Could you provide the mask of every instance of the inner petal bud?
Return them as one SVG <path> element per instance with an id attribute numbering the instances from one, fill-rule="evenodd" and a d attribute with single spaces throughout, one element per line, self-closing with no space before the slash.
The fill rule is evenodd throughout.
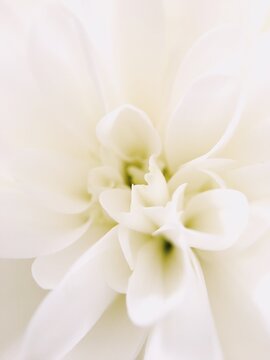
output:
<path id="1" fill-rule="evenodd" d="M 123 173 L 124 171 L 124 179 L 126 184 L 130 187 L 133 185 L 144 184 L 145 184 L 145 179 L 144 177 L 147 171 L 146 162 L 141 162 L 137 161 L 139 162 L 125 163 Z"/>

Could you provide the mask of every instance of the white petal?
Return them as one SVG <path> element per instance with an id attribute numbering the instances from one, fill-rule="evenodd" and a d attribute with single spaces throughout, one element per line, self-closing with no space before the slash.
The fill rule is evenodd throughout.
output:
<path id="1" fill-rule="evenodd" d="M 270 228 L 270 203 L 269 199 L 264 201 L 255 201 L 250 203 L 250 211 L 249 220 L 247 226 L 240 237 L 239 241 L 235 245 L 235 249 L 240 248 L 238 249 L 249 248 L 253 244 L 257 242 L 263 235 L 267 234 Z"/>
<path id="2" fill-rule="evenodd" d="M 162 241 L 158 239 L 152 239 L 142 248 L 138 254 L 134 270 L 130 278 L 127 294 L 127 304 L 129 315 L 133 322 L 140 326 L 146 326 L 152 324 L 161 318 L 174 306 L 177 301 L 181 301 L 182 294 L 185 292 L 185 285 L 190 269 L 184 253 L 175 248 L 172 249 L 172 253 L 165 254 Z"/>
<path id="3" fill-rule="evenodd" d="M 266 32 L 260 34 L 252 47 L 251 46 L 247 55 L 248 59 L 246 66 L 246 78 L 244 83 L 246 95 L 246 104 L 239 125 L 235 130 L 233 136 L 226 146 L 222 151 L 222 156 L 237 160 L 247 164 L 253 164 L 259 162 L 269 161 L 269 139 L 268 135 L 270 130 L 270 122 L 269 113 L 270 111 L 268 94 L 270 90 L 269 66 L 270 56 L 270 33 Z"/>
<path id="4" fill-rule="evenodd" d="M 224 180 L 217 173 L 221 172 L 224 178 L 224 172 L 228 169 L 234 165 L 233 161 L 228 159 L 218 158 L 213 159 L 209 158 L 202 158 L 201 161 L 196 161 L 188 163 L 181 167 L 179 169 L 171 178 L 168 183 L 168 186 L 171 192 L 174 192 L 180 184 L 187 183 L 186 193 L 192 194 L 204 191 L 207 189 L 212 189 L 218 187 L 224 187 Z"/>
<path id="5" fill-rule="evenodd" d="M 165 146 L 166 155 L 168 163 L 173 172 L 182 164 L 195 158 L 203 155 L 216 145 L 230 124 L 235 111 L 238 98 L 238 85 L 232 78 L 224 76 L 210 76 L 197 81 L 186 94 L 180 103 L 175 113 L 168 124 Z"/>
<path id="6" fill-rule="evenodd" d="M 31 20 L 26 14 L 23 15 L 18 9 L 18 3 L 14 7 L 14 3 L 1 2 L 0 20 L 2 25 L 2 29 L 0 37 L 0 44 L 2 55 L 0 61 L 1 69 L 4 73 L 6 69 L 10 70 L 12 69 L 16 71 L 16 68 L 21 71 L 26 64 L 25 51 L 26 38 L 27 28 Z M 24 77 L 24 74 L 21 75 Z M 6 51 L 2 51 L 5 49 Z M 11 81 L 14 79 L 10 79 Z"/>
<path id="7" fill-rule="evenodd" d="M 55 290 L 50 293 L 38 309 L 31 321 L 27 330 L 22 349 L 21 359 L 34 359 L 43 358 L 52 359 L 61 358 L 73 348 L 95 324 L 99 319 L 115 297 L 115 294 L 107 285 L 103 277 L 100 265 L 100 257 L 106 246 L 106 237 L 82 256 Z"/>
<path id="8" fill-rule="evenodd" d="M 59 152 L 41 150 L 37 149 L 28 149 L 16 154 L 15 159 L 11 159 L 11 172 L 15 179 L 24 190 L 38 199 L 53 210 L 66 213 L 71 213 L 82 212 L 89 206 L 90 196 L 87 192 L 87 174 L 89 169 L 89 165 L 87 161 L 83 161 Z"/>
<path id="9" fill-rule="evenodd" d="M 166 204 L 169 199 L 169 193 L 166 180 L 161 170 L 155 160 L 153 156 L 149 160 L 149 172 L 145 174 L 145 179 L 148 185 L 137 185 L 132 188 L 132 199 L 131 208 L 133 208 L 135 204 L 134 203 L 139 196 L 142 204 L 146 206 L 162 206 Z M 136 191 L 137 197 L 133 196 Z"/>
<path id="10" fill-rule="evenodd" d="M 101 167 L 96 167 L 89 172 L 88 181 L 88 191 L 93 195 L 98 197 L 102 191 L 107 190 L 105 189 L 119 187 L 123 186 L 123 181 L 121 176 L 120 171 L 117 170 L 117 168 L 110 166 L 99 166 Z"/>
<path id="11" fill-rule="evenodd" d="M 150 217 L 147 217 L 147 213 L 142 205 L 136 206 L 131 209 L 131 202 L 137 202 L 134 198 L 137 195 L 135 190 L 131 192 L 127 189 L 113 189 L 111 190 L 107 190 L 101 193 L 100 198 L 100 202 L 103 208 L 113 220 L 126 227 L 133 230 L 138 231 L 145 233 L 151 233 L 156 230 L 156 226 L 153 222 Z M 130 198 L 132 194 L 133 199 Z"/>
<path id="12" fill-rule="evenodd" d="M 95 67 L 95 61 L 93 51 L 89 45 L 90 42 L 80 23 L 72 13 L 63 5 L 49 3 L 41 9 L 40 13 L 36 14 L 35 23 L 30 34 L 31 45 L 30 50 L 31 65 L 36 79 L 39 85 L 43 95 L 47 100 L 53 114 L 61 119 L 62 123 L 70 129 L 84 142 L 90 146 L 94 139 L 94 129 L 97 122 L 104 113 L 104 103 L 102 97 L 102 93 Z"/>
<path id="13" fill-rule="evenodd" d="M 110 233 L 112 234 L 109 240 L 108 248 L 103 257 L 102 258 L 102 265 L 101 263 L 103 273 L 106 280 L 109 286 L 114 290 L 119 293 L 126 293 L 128 284 L 129 276 L 130 278 L 131 273 L 130 269 L 120 246 L 119 240 L 118 227 L 115 227 L 115 231 Z"/>
<path id="14" fill-rule="evenodd" d="M 126 189 L 114 189 L 110 190 L 107 190 L 101 193 L 99 199 L 101 204 L 103 208 L 114 221 L 120 222 L 122 217 L 124 213 L 129 211 L 130 207 L 130 190 Z"/>
<path id="15" fill-rule="evenodd" d="M 149 158 L 153 154 L 158 154 L 160 150 L 160 141 L 157 133 L 146 114 L 140 110 L 130 105 L 125 105 L 110 113 L 99 122 L 97 128 L 97 134 L 99 139 L 103 146 L 113 151 L 117 154 L 124 160 L 129 161 L 144 160 Z"/>
<path id="16" fill-rule="evenodd" d="M 87 32 L 95 50 L 97 61 L 95 64 L 102 87 L 102 92 L 104 95 L 104 99 L 106 103 L 106 109 L 110 110 L 119 104 L 118 93 L 118 81 L 119 81 L 116 70 L 115 57 L 115 44 L 113 20 L 113 6 L 114 0 L 101 0 L 97 2 L 94 0 L 78 0 L 75 2 L 72 0 L 66 0 L 64 5 L 68 5 L 76 15 L 84 26 L 84 30 Z"/>
<path id="17" fill-rule="evenodd" d="M 63 359 L 68 360 L 72 360 L 76 359 L 85 360 L 91 359 L 100 360 L 107 360 L 112 358 L 119 360 L 134 360 L 142 346 L 146 336 L 146 331 L 143 329 L 133 325 L 128 316 L 126 310 L 125 298 L 119 295 L 116 299 L 104 314 L 96 325 L 74 350 Z"/>
<path id="18" fill-rule="evenodd" d="M 187 289 L 184 299 L 162 320 L 154 328 L 147 343 L 145 360 L 170 360 L 187 359 L 191 360 L 196 359 L 221 360 L 222 357 L 216 332 L 212 317 L 205 285 L 198 280 L 194 275 L 186 285 Z"/>
<path id="19" fill-rule="evenodd" d="M 68 99 L 65 95 L 68 91 L 74 90 L 73 99 L 84 96 L 76 92 L 74 81 L 64 80 L 62 75 L 64 67 L 54 65 L 48 60 L 53 52 L 56 58 L 62 43 L 60 38 L 49 39 L 54 46 L 51 50 L 38 55 L 28 54 L 32 46 L 30 38 L 34 32 L 33 28 L 33 21 L 40 20 L 40 13 L 45 13 L 44 6 L 45 0 L 38 4 L 32 4 L 33 6 L 22 14 L 17 7 L 27 8 L 29 4 L 10 4 L 18 14 L 17 18 L 7 7 L 1 4 L 1 20 L 2 28 L 0 39 L 1 64 L 0 69 L 1 74 L 0 95 L 2 100 L 0 111 L 1 122 L 0 141 L 9 144 L 12 149 L 17 148 L 35 146 L 39 148 L 61 149 L 70 153 L 84 155 L 89 145 L 89 138 L 83 146 L 80 136 L 71 134 L 71 128 L 68 124 L 73 120 L 76 124 L 75 129 L 82 131 L 78 121 L 82 119 L 78 113 L 82 112 L 82 101 L 78 102 L 77 112 L 71 110 L 72 99 Z M 69 59 L 76 57 L 73 47 L 77 49 L 76 44 L 78 40 L 72 42 L 69 38 L 71 48 L 64 61 L 68 63 Z M 78 60 L 73 69 L 78 75 L 82 75 L 78 69 L 82 69 L 81 64 Z M 58 32 L 66 33 L 63 25 L 62 21 Z M 38 57 L 36 67 L 28 63 Z M 65 38 L 71 37 L 70 32 L 67 31 Z M 43 45 L 41 38 L 38 47 Z M 56 36 L 57 31 L 52 30 Z M 69 72 L 67 68 L 66 78 Z M 47 86 L 47 91 L 43 88 Z M 52 76 L 48 75 L 55 72 Z M 71 20 L 71 29 L 73 25 Z M 68 86 L 64 85 L 68 82 Z"/>
<path id="20" fill-rule="evenodd" d="M 232 75 L 239 69 L 239 58 L 244 46 L 244 38 L 239 27 L 231 25 L 225 25 L 210 30 L 202 35 L 194 44 L 187 53 L 180 65 L 179 69 L 174 82 L 172 96 L 172 108 L 173 110 L 181 97 L 191 84 L 198 78 L 203 75 L 209 74 Z"/>
<path id="21" fill-rule="evenodd" d="M 71 267 L 79 257 L 99 240 L 107 231 L 106 227 L 98 227 L 90 224 L 90 227 L 82 237 L 73 244 L 62 250 L 58 252 L 45 256 L 40 256 L 35 259 L 32 266 L 32 274 L 39 286 L 45 289 L 51 289 L 55 288 L 64 277 Z"/>
<path id="22" fill-rule="evenodd" d="M 187 49 L 191 47 L 195 40 L 202 34 L 215 27 L 227 24 L 241 23 L 245 14 L 246 7 L 242 6 L 242 1 L 227 0 L 225 3 L 223 0 L 205 0 L 203 3 L 196 0 L 184 0 L 180 1 L 176 0 L 168 0 L 164 2 L 164 9 L 166 12 L 167 18 L 169 42 L 172 48 L 171 51 L 179 62 L 179 55 L 181 56 Z"/>
<path id="23" fill-rule="evenodd" d="M 38 288 L 31 276 L 31 261 L 21 260 L 6 260 L 0 259 L 0 279 L 1 283 L 0 298 L 0 316 L 1 320 L 0 325 L 1 340 L 0 341 L 0 359 L 17 359 L 18 352 L 17 345 L 24 330 L 35 309 L 46 294 L 46 292 Z M 12 357 L 10 352 L 14 352 Z"/>
<path id="24" fill-rule="evenodd" d="M 269 335 L 270 333 L 270 313 L 269 309 L 270 293 L 270 273 L 268 272 L 259 282 L 256 288 L 254 296 L 254 300 L 258 307 L 266 325 L 268 330 Z"/>
<path id="25" fill-rule="evenodd" d="M 130 268 L 130 269 L 134 270 L 134 269 L 137 259 L 138 254 L 141 249 L 146 243 L 148 241 L 152 238 L 148 235 L 131 230 L 121 226 L 119 228 L 119 239 L 123 253 Z"/>
<path id="26" fill-rule="evenodd" d="M 184 217 L 185 226 L 189 229 L 184 230 L 183 234 L 190 246 L 210 250 L 220 250 L 232 246 L 239 238 L 248 224 L 249 212 L 249 205 L 244 195 L 238 191 L 225 189 L 217 189 L 204 192 L 193 197 L 188 204 Z"/>
<path id="27" fill-rule="evenodd" d="M 264 199 L 270 197 L 270 190 L 269 186 L 270 180 L 270 163 L 259 163 L 247 166 L 241 167 L 226 173 L 225 176 L 227 182 L 229 186 L 243 192 L 251 201 Z"/>
<path id="28" fill-rule="evenodd" d="M 21 192 L 11 188 L 1 188 L 0 195 L 0 216 L 1 220 L 0 237 L 0 251 L 1 257 L 13 257 L 25 258 L 48 254 L 59 250 L 69 245 L 83 235 L 89 226 L 89 221 L 84 214 L 76 215 L 69 215 L 61 214 L 48 210 L 32 199 Z"/>
<path id="29" fill-rule="evenodd" d="M 241 359 L 252 360 L 256 358 L 267 360 L 269 356 L 270 347 L 269 340 L 269 332 L 267 331 L 265 319 L 261 315 L 260 308 L 253 299 L 254 289 L 260 278 L 269 268 L 269 234 L 262 245 L 258 242 L 245 253 L 237 254 L 237 257 L 228 256 L 223 259 L 218 258 L 201 263 L 203 268 L 210 300 L 224 356 L 224 359 Z"/>
<path id="30" fill-rule="evenodd" d="M 123 89 L 123 96 L 126 102 L 132 103 L 146 111 L 154 120 L 160 116 L 160 110 L 161 106 L 160 99 L 163 90 L 162 86 L 164 63 L 166 57 L 165 32 L 163 5 L 162 0 L 149 0 L 146 2 L 143 0 L 132 0 L 127 3 L 125 0 L 118 0 L 114 2 L 115 19 L 114 40 L 114 48 L 117 59 L 117 66 Z"/>

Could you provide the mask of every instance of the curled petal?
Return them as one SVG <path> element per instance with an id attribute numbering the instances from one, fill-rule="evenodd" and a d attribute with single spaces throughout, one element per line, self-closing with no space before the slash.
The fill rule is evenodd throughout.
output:
<path id="1" fill-rule="evenodd" d="M 122 218 L 124 213 L 128 212 L 130 208 L 130 203 L 131 199 L 130 192 L 128 189 L 114 189 L 110 190 L 107 190 L 102 192 L 100 195 L 99 199 L 101 204 L 103 208 L 108 214 L 112 219 L 118 222 L 121 222 L 121 218 Z"/>
<path id="2" fill-rule="evenodd" d="M 160 142 L 158 134 L 146 114 L 140 110 L 130 105 L 125 105 L 110 113 L 99 122 L 97 128 L 97 134 L 100 141 L 105 147 L 112 150 L 120 156 L 124 160 L 128 162 L 144 160 L 148 159 L 150 155 L 160 153 Z"/>
<path id="3" fill-rule="evenodd" d="M 189 246 L 207 250 L 220 250 L 225 249 L 233 245 L 239 238 L 248 224 L 249 214 L 249 205 L 244 195 L 236 190 L 216 189 L 202 193 L 193 197 L 188 204 L 184 217 L 185 230 L 183 232 L 183 237 L 186 239 Z"/>

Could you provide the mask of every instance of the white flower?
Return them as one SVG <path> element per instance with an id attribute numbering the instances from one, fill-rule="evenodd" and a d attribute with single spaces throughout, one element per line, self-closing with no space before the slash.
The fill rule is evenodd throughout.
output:
<path id="1" fill-rule="evenodd" d="M 269 115 L 268 100 L 270 80 L 269 72 L 270 36 L 266 3 L 218 1 L 198 3 L 194 1 L 127 1 L 115 0 L 95 2 L 69 0 L 65 5 L 51 2 L 28 3 L 27 7 L 0 5 L 4 28 L 0 44 L 2 48 L 8 44 L 1 60 L 1 103 L 0 256 L 7 259 L 33 259 L 32 276 L 41 289 L 51 290 L 49 294 L 26 288 L 22 301 L 30 303 L 16 329 L 4 342 L 1 356 L 20 360 L 55 359 L 120 359 L 172 360 L 267 359 L 269 352 L 269 315 L 263 299 L 269 291 L 269 193 Z M 11 329 L 16 323 L 8 315 L 2 326 L 11 321 Z M 31 315 L 43 294 L 44 300 Z"/>

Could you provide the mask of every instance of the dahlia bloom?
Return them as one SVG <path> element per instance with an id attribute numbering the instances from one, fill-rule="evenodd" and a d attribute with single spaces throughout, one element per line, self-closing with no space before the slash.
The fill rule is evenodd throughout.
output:
<path id="1" fill-rule="evenodd" d="M 1 3 L 1 92 L 0 247 L 4 280 L 1 309 L 3 313 L 1 358 L 24 360 L 84 359 L 147 360 L 208 360 L 269 359 L 270 312 L 266 306 L 270 291 L 269 247 L 270 115 L 269 99 L 270 83 L 270 48 L 269 5 L 263 1 L 130 0 L 72 1 Z"/>

